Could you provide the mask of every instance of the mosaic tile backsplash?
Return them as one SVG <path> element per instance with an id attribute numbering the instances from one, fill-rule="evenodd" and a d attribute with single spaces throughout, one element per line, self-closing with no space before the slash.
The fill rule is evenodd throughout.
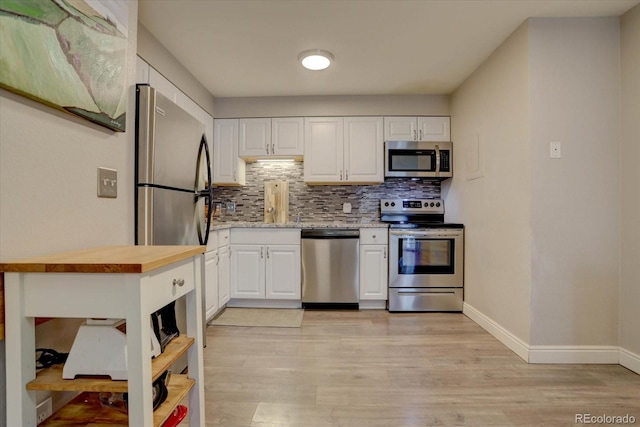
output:
<path id="1" fill-rule="evenodd" d="M 306 185 L 303 180 L 303 162 L 285 163 L 256 163 L 246 164 L 246 187 L 215 187 L 213 191 L 215 202 L 235 202 L 236 210 L 232 213 L 227 213 L 214 220 L 231 221 L 262 221 L 264 217 L 264 181 L 269 180 L 285 180 L 289 182 L 289 220 L 293 222 L 299 213 L 303 222 L 313 221 L 372 222 L 380 220 L 379 199 L 408 197 L 413 198 L 440 198 L 440 182 L 426 179 L 411 180 L 398 178 L 388 179 L 381 185 Z M 352 213 L 343 213 L 343 205 L 346 201 L 352 205 Z"/>

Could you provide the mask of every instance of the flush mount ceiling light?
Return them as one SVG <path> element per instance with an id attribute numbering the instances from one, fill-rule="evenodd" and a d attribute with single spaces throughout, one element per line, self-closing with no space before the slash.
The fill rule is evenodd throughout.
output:
<path id="1" fill-rule="evenodd" d="M 330 52 L 324 50 L 318 49 L 311 49 L 303 52 L 299 54 L 298 59 L 304 67 L 310 70 L 321 70 L 326 69 L 330 65 L 334 58 Z"/>

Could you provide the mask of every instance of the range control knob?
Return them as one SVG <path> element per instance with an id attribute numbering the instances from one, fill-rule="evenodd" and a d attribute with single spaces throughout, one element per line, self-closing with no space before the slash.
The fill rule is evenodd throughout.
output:
<path id="1" fill-rule="evenodd" d="M 389 206 L 389 202 L 385 202 L 384 206 L 385 204 L 385 207 L 387 207 Z"/>
<path id="2" fill-rule="evenodd" d="M 440 207 L 441 205 L 440 201 L 439 203 L 438 201 L 436 204 L 436 207 Z"/>
<path id="3" fill-rule="evenodd" d="M 395 206 L 395 202 L 392 202 L 391 205 L 393 208 Z"/>
<path id="4" fill-rule="evenodd" d="M 434 207 L 434 202 L 431 202 L 430 205 L 430 207 Z"/>

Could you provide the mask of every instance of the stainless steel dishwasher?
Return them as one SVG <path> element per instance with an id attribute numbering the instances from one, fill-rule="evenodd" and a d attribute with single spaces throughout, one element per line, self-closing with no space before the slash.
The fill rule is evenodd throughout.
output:
<path id="1" fill-rule="evenodd" d="M 303 229 L 301 233 L 302 277 L 302 308 L 359 309 L 359 229 Z"/>

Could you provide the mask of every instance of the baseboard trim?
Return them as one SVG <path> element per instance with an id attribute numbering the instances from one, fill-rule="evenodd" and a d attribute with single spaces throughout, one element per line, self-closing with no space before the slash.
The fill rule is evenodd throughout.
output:
<path id="1" fill-rule="evenodd" d="M 620 351 L 619 347 L 611 346 L 530 346 L 529 357 L 529 363 L 538 364 L 618 364 L 620 359 Z"/>
<path id="2" fill-rule="evenodd" d="M 525 361 L 529 362 L 529 347 L 526 343 L 506 329 L 467 303 L 463 303 L 463 313 L 492 335 Z"/>
<path id="3" fill-rule="evenodd" d="M 465 302 L 463 306 L 463 313 L 524 360 L 533 364 L 619 364 L 636 373 L 640 374 L 640 356 L 629 351 L 616 346 L 531 346 L 514 335 L 505 328 L 469 304 Z"/>
<path id="4" fill-rule="evenodd" d="M 301 300 L 275 300 L 253 299 L 230 299 L 227 303 L 227 307 L 246 308 L 287 308 L 298 309 L 302 307 Z"/>
<path id="5" fill-rule="evenodd" d="M 640 355 L 633 353 L 630 351 L 620 347 L 619 361 L 620 365 L 640 375 Z"/>

